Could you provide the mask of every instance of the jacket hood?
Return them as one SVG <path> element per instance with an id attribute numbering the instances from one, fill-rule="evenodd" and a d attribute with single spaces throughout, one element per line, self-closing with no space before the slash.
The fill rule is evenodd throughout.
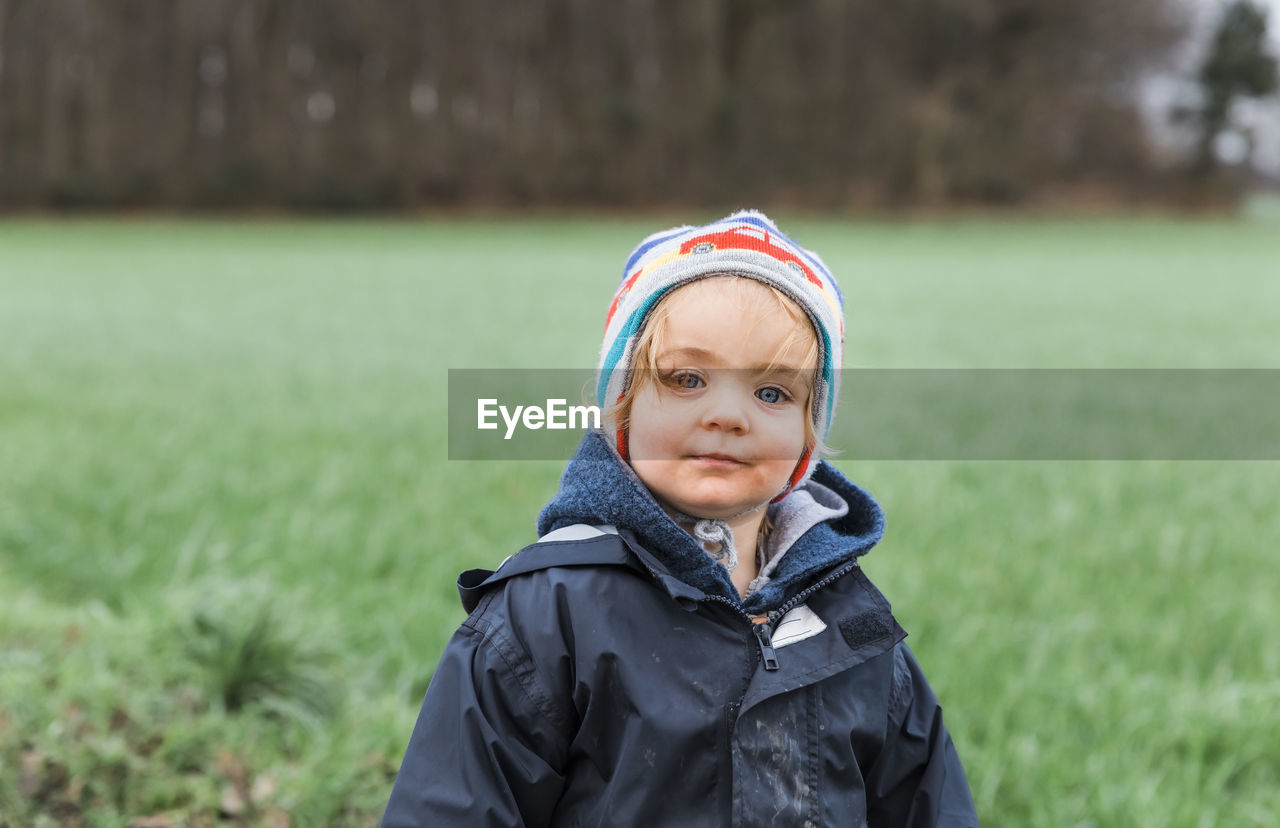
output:
<path id="1" fill-rule="evenodd" d="M 710 596 L 721 596 L 741 605 L 748 613 L 762 613 L 776 607 L 817 580 L 832 567 L 863 555 L 882 538 L 885 524 L 883 512 L 873 498 L 826 461 L 819 463 L 812 476 L 812 481 L 833 491 L 849 505 L 846 515 L 812 526 L 793 542 L 777 564 L 767 584 L 743 599 L 735 588 L 725 567 L 705 552 L 697 541 L 664 512 L 647 488 L 600 432 L 587 433 L 562 475 L 559 491 L 538 515 L 537 532 L 539 536 L 571 524 L 610 524 L 629 529 L 673 576 Z"/>

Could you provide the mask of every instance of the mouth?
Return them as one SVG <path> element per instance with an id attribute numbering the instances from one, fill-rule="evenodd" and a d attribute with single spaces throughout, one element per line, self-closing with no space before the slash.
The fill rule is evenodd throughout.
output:
<path id="1" fill-rule="evenodd" d="M 715 467 L 723 467 L 727 468 L 745 465 L 743 461 L 726 454 L 714 453 L 694 455 L 690 458 L 697 462 Z"/>

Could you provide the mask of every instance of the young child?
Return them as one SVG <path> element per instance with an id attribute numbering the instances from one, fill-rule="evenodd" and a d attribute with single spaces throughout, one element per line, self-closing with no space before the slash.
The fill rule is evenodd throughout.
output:
<path id="1" fill-rule="evenodd" d="M 843 347 L 842 296 L 820 258 L 789 241 L 761 212 L 741 212 L 704 227 L 680 227 L 647 237 L 632 253 L 607 316 L 597 392 L 609 426 L 585 437 L 538 521 L 539 540 L 491 571 L 465 572 L 458 584 L 468 616 L 437 665 L 384 816 L 384 826 L 977 826 L 966 779 L 937 703 L 886 602 L 856 563 L 882 536 L 885 521 L 876 501 L 819 457 L 833 414 Z"/>

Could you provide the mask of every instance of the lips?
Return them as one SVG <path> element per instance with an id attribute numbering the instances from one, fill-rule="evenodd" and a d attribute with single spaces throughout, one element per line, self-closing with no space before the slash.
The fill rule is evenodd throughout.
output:
<path id="1" fill-rule="evenodd" d="M 742 461 L 730 455 L 717 453 L 709 453 L 707 454 L 692 455 L 691 459 L 708 465 L 728 467 L 742 465 L 746 464 Z"/>

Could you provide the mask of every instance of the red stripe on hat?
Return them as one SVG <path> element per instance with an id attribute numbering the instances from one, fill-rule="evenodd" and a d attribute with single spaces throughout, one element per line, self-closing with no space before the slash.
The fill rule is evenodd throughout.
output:
<path id="1" fill-rule="evenodd" d="M 768 230 L 762 231 L 750 225 L 741 225 L 723 231 L 701 235 L 685 241 L 680 248 L 681 255 L 696 254 L 695 248 L 702 248 L 707 250 L 734 249 L 748 250 L 763 253 L 786 265 L 793 265 L 800 270 L 806 279 L 820 290 L 826 289 L 822 282 L 808 265 L 800 257 L 778 244 L 774 244 Z M 755 233 L 763 233 L 758 237 Z"/>
<path id="2" fill-rule="evenodd" d="M 791 492 L 804 476 L 812 451 L 812 446 L 805 450 L 790 477 L 787 488 L 780 494 L 771 500 L 770 503 L 775 503 L 779 502 Z"/>
<path id="3" fill-rule="evenodd" d="M 615 295 L 607 313 L 605 327 L 607 332 L 609 324 L 613 317 L 621 300 L 632 288 L 634 284 L 643 271 L 643 269 L 638 269 L 635 273 L 630 276 L 621 286 Z"/>
<path id="4" fill-rule="evenodd" d="M 625 429 L 619 428 L 616 434 L 616 447 L 619 454 L 624 461 L 629 463 L 626 434 Z M 625 395 L 625 392 L 621 393 L 615 402 L 615 406 L 620 403 Z"/>

